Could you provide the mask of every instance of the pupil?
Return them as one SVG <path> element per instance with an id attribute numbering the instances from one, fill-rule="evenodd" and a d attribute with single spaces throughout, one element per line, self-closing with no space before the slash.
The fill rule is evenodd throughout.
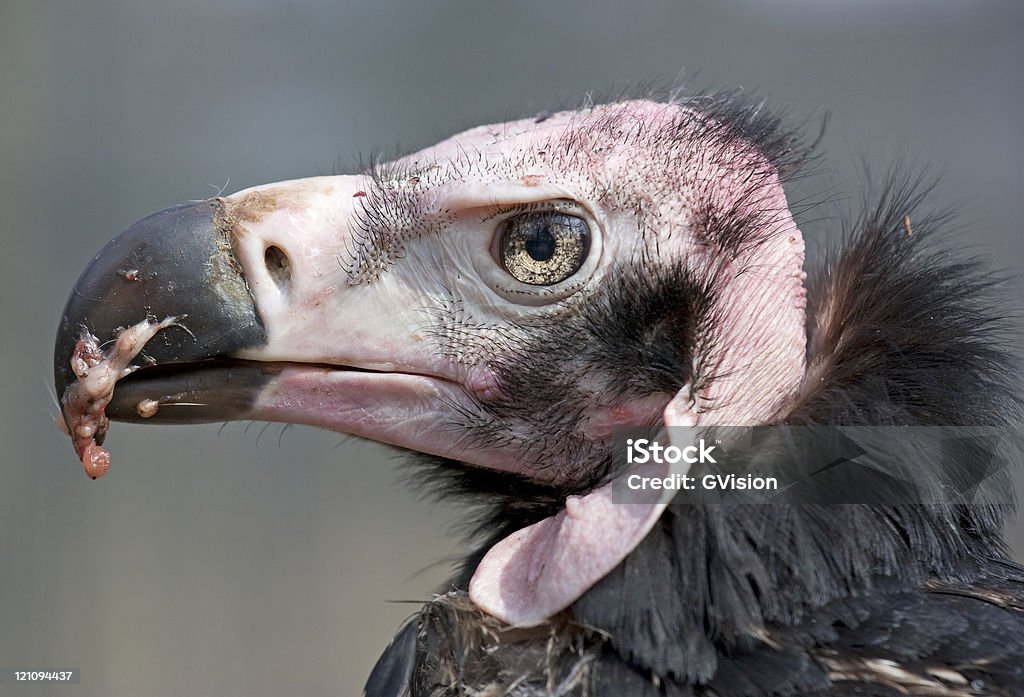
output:
<path id="1" fill-rule="evenodd" d="M 533 260 L 540 262 L 547 261 L 553 256 L 555 249 L 555 239 L 549 226 L 545 225 L 531 228 L 525 235 L 525 250 Z"/>

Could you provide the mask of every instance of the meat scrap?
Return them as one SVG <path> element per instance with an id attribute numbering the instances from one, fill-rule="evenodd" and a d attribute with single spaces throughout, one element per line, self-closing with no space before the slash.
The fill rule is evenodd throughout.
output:
<path id="1" fill-rule="evenodd" d="M 161 330 L 176 323 L 177 317 L 168 317 L 159 322 L 149 318 L 119 332 L 111 347 L 104 352 L 97 338 L 84 328 L 70 358 L 70 365 L 78 379 L 66 389 L 61 399 L 64 421 L 68 434 L 88 476 L 95 480 L 109 469 L 110 453 L 101 446 L 110 424 L 104 409 L 112 398 L 116 381 L 137 369 L 130 364 L 149 340 Z"/>

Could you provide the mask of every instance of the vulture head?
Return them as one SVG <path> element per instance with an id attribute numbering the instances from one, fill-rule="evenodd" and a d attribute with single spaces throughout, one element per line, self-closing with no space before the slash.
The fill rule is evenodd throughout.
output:
<path id="1" fill-rule="evenodd" d="M 473 549 L 452 585 L 406 624 L 370 676 L 368 694 L 716 694 L 854 694 L 827 690 L 871 684 L 894 695 L 914 685 L 964 689 L 1024 678 L 1021 572 L 1006 559 L 1000 528 L 1006 506 L 957 500 L 934 505 L 692 505 L 654 488 L 623 504 L 612 493 L 629 474 L 666 478 L 670 465 L 629 466 L 617 453 L 617 437 L 630 428 L 671 435 L 674 428 L 777 425 L 1008 425 L 1018 413 L 988 276 L 927 242 L 936 220 L 918 213 L 922 189 L 897 176 L 810 275 L 804 271 L 804 242 L 783 188 L 809 151 L 764 108 L 719 95 L 662 102 L 631 100 L 472 129 L 425 150 L 360 173 L 275 183 L 162 211 L 133 225 L 98 253 L 77 282 L 59 325 L 54 369 L 64 428 L 90 476 L 104 474 L 111 458 L 102 445 L 110 420 L 187 423 L 249 419 L 314 425 L 408 449 L 439 496 L 457 496 L 480 507 Z M 983 457 L 944 450 L 906 466 L 921 486 L 957 478 Z M 958 663 L 943 658 L 965 631 L 1011 634 L 1012 640 L 975 638 Z"/>

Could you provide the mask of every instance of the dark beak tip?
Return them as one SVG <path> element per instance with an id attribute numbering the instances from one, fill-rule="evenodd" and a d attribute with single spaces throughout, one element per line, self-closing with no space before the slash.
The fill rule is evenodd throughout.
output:
<path id="1" fill-rule="evenodd" d="M 181 330 L 164 331 L 145 346 L 144 354 L 135 359 L 136 365 L 199 361 L 217 356 L 227 356 L 242 348 L 264 344 L 266 334 L 234 252 L 217 199 L 179 205 L 154 214 L 138 222 L 113 239 L 91 260 L 71 291 L 58 327 L 54 352 L 54 376 L 58 399 L 76 379 L 70 360 L 84 331 L 96 336 L 101 345 L 115 337 L 118 330 L 150 318 L 181 317 Z"/>

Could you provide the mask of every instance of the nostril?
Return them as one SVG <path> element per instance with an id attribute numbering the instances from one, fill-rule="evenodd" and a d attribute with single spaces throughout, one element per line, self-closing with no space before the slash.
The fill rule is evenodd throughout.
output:
<path id="1" fill-rule="evenodd" d="M 280 290 L 287 291 L 290 284 L 291 273 L 290 262 L 289 258 L 281 248 L 275 245 L 270 245 L 265 249 L 264 258 L 266 267 L 270 275 Z"/>

